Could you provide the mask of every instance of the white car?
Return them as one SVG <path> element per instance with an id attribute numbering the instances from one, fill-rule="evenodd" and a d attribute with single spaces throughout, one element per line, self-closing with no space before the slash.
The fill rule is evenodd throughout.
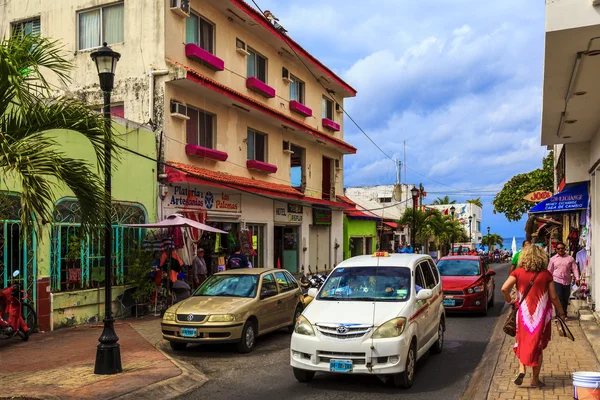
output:
<path id="1" fill-rule="evenodd" d="M 442 352 L 445 320 L 441 279 L 433 260 L 427 255 L 376 253 L 372 256 L 358 256 L 343 262 L 333 270 L 319 292 L 312 288 L 308 293 L 315 298 L 297 320 L 291 342 L 291 364 L 296 379 L 301 382 L 311 381 L 316 372 L 321 372 L 380 375 L 384 380 L 391 379 L 396 387 L 410 388 L 413 382 L 416 362 L 429 350 L 434 353 Z"/>

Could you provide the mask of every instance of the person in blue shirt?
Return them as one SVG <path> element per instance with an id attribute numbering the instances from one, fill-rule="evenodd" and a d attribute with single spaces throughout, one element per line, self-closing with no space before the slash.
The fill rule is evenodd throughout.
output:
<path id="1" fill-rule="evenodd" d="M 402 244 L 399 244 L 397 251 L 397 253 L 405 253 L 405 249 Z"/>
<path id="2" fill-rule="evenodd" d="M 406 253 L 413 254 L 414 252 L 414 250 L 410 244 L 408 244 L 406 248 Z"/>

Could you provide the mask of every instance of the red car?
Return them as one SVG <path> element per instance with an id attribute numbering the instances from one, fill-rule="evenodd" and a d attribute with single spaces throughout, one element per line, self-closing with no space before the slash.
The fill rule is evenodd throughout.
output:
<path id="1" fill-rule="evenodd" d="M 495 280 L 493 276 L 497 274 L 492 270 L 488 269 L 487 263 L 481 258 L 477 256 L 448 256 L 440 259 L 436 265 L 442 278 L 442 284 L 444 296 L 444 305 L 447 311 L 476 311 L 487 315 L 488 307 L 494 306 Z"/>

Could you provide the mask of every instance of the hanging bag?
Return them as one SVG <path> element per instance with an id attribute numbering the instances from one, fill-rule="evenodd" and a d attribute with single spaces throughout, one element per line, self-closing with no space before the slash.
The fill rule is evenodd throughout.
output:
<path id="1" fill-rule="evenodd" d="M 516 324 L 518 307 L 513 307 L 507 319 L 504 324 L 503 331 L 508 335 L 512 337 L 516 337 Z M 522 298 L 519 303 L 519 307 L 520 307 L 528 294 L 533 285 L 535 280 L 540 272 L 536 272 L 533 278 L 530 282 L 529 285 L 524 293 Z"/>

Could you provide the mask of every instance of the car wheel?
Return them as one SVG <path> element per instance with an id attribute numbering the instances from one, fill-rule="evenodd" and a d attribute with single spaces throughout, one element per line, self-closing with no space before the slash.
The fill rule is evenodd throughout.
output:
<path id="1" fill-rule="evenodd" d="M 175 342 L 169 342 L 170 344 L 170 346 L 173 350 L 178 351 L 184 350 L 187 346 L 187 343 Z"/>
<path id="2" fill-rule="evenodd" d="M 237 345 L 238 352 L 243 353 L 247 353 L 251 352 L 254 346 L 256 337 L 256 329 L 255 324 L 251 321 L 247 321 L 244 326 L 241 337 L 240 341 Z"/>
<path id="3" fill-rule="evenodd" d="M 488 314 L 488 302 L 486 301 L 484 301 L 484 307 L 482 311 L 482 316 L 487 316 Z"/>
<path id="4" fill-rule="evenodd" d="M 293 372 L 296 379 L 300 382 L 309 382 L 313 379 L 315 375 L 315 371 L 310 371 L 297 368 L 293 368 Z"/>
<path id="5" fill-rule="evenodd" d="M 397 374 L 393 376 L 392 381 L 395 387 L 407 389 L 412 387 L 414 379 L 416 364 L 416 346 L 414 341 L 413 341 L 407 355 L 405 363 L 405 369 L 403 373 Z"/>
<path id="6" fill-rule="evenodd" d="M 433 345 L 429 351 L 433 354 L 439 354 L 441 353 L 443 349 L 444 337 L 444 328 L 443 319 L 440 319 L 440 321 L 438 327 L 438 339 Z"/>
<path id="7" fill-rule="evenodd" d="M 492 290 L 492 294 L 491 298 L 489 302 L 489 307 L 494 307 L 495 301 L 495 287 L 493 287 Z"/>
<path id="8" fill-rule="evenodd" d="M 295 310 L 293 319 L 292 324 L 288 327 L 288 331 L 291 335 L 294 332 L 295 324 L 298 318 L 299 318 L 303 311 L 301 306 L 299 305 L 298 305 Z"/>

